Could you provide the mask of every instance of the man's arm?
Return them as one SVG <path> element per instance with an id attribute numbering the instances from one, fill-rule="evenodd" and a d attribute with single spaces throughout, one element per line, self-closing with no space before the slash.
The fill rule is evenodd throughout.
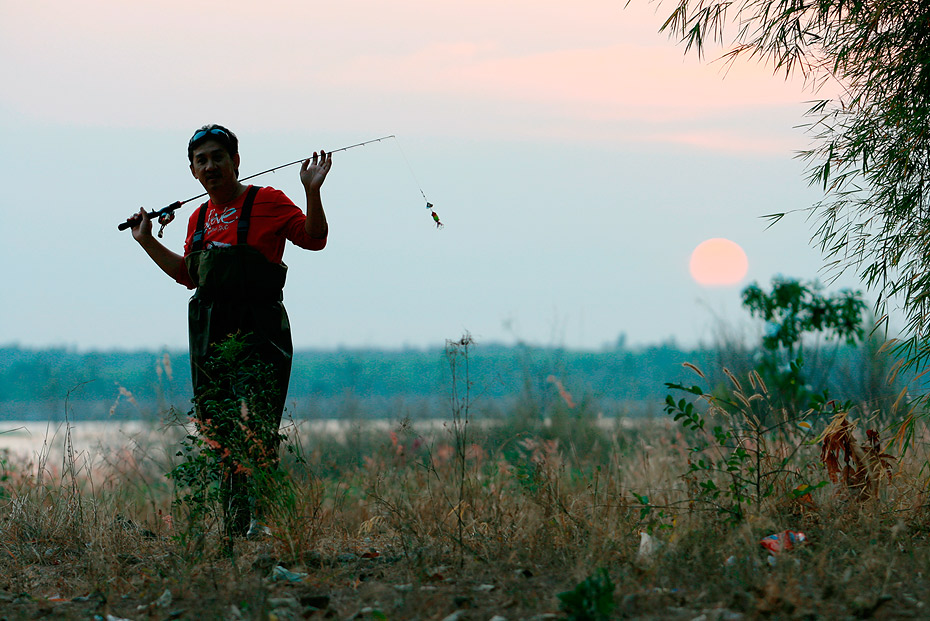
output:
<path id="1" fill-rule="evenodd" d="M 319 158 L 315 151 L 312 158 L 305 160 L 302 164 L 300 172 L 300 178 L 305 189 L 307 205 L 306 216 L 304 227 L 307 234 L 314 239 L 325 239 L 328 234 L 328 227 L 322 202 L 320 189 L 332 165 L 331 155 L 321 150 Z"/>
<path id="2" fill-rule="evenodd" d="M 133 237 L 162 271 L 175 280 L 179 280 L 179 276 L 187 269 L 183 257 L 175 253 L 160 243 L 152 234 L 152 224 L 143 207 L 137 215 L 138 221 L 131 229 Z"/>

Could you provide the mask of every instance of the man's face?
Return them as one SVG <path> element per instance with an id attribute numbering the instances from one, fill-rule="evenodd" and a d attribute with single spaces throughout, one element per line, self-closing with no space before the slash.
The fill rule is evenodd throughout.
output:
<path id="1" fill-rule="evenodd" d="M 199 180 L 205 189 L 209 192 L 220 190 L 226 186 L 235 186 L 237 179 L 237 172 L 239 165 L 239 155 L 230 156 L 226 149 L 218 142 L 209 140 L 195 148 L 192 153 L 192 161 L 190 166 L 193 176 Z"/>

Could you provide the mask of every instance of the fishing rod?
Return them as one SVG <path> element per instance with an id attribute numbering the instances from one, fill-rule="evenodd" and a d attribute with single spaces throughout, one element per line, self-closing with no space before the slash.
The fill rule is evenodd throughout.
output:
<path id="1" fill-rule="evenodd" d="M 151 211 L 146 214 L 150 219 L 158 218 L 163 230 L 165 225 L 175 217 L 173 212 L 189 202 L 205 197 L 209 193 L 206 192 L 182 201 L 178 201 L 160 209 Z M 310 158 L 302 158 L 289 163 L 278 166 L 250 175 L 239 180 L 244 181 L 300 163 Z M 392 138 L 396 138 L 394 134 L 358 143 L 329 151 L 328 154 L 339 152 Z M 124 230 L 136 225 L 139 221 L 139 217 L 133 217 L 119 224 L 117 230 Z M 440 225 L 436 215 L 433 219 Z M 162 230 L 158 232 L 160 238 Z M 430 203 L 428 208 L 433 207 Z"/>

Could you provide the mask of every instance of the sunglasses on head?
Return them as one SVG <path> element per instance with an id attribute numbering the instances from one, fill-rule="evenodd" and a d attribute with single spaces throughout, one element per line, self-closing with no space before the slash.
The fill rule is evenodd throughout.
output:
<path id="1" fill-rule="evenodd" d="M 220 136 L 227 140 L 231 140 L 227 132 L 221 129 L 217 128 L 210 129 L 202 129 L 197 131 L 192 137 L 189 142 L 189 145 L 209 135 L 215 135 Z"/>

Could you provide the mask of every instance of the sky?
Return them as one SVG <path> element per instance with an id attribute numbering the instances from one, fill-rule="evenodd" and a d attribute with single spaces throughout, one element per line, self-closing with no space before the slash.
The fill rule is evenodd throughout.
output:
<path id="1" fill-rule="evenodd" d="M 283 259 L 289 267 L 285 296 L 296 348 L 433 347 L 468 333 L 479 343 L 525 343 L 595 350 L 615 345 L 712 344 L 724 334 L 758 332 L 739 304 L 739 290 L 754 281 L 767 286 L 775 275 L 828 282 L 824 258 L 811 242 L 813 222 L 796 213 L 768 229 L 764 214 L 807 208 L 821 198 L 795 154 L 812 143 L 801 126 L 809 101 L 826 95 L 757 64 L 722 65 L 715 47 L 701 60 L 658 31 L 672 5 L 648 2 L 518 0 L 461 2 L 344 0 L 338 3 L 90 0 L 78 3 L 0 0 L 0 227 L 3 274 L 0 344 L 85 350 L 185 348 L 188 290 L 162 274 L 119 223 L 143 206 L 151 210 L 203 192 L 187 167 L 186 142 L 203 123 L 222 123 L 239 135 L 242 176 L 330 149 L 388 135 L 395 138 L 336 154 L 322 193 L 331 232 L 326 250 L 314 253 L 289 246 Z M 703 287 L 689 275 L 689 255 L 702 241 L 722 237 L 738 243 L 749 259 L 746 277 L 730 286 Z M 297 166 L 255 179 L 255 183 L 277 187 L 303 207 Z M 183 207 L 162 241 L 179 253 L 190 214 L 199 201 Z M 828 288 L 863 288 L 853 274 L 845 274 Z M 425 207 L 424 193 L 446 226 L 438 231 Z"/>

